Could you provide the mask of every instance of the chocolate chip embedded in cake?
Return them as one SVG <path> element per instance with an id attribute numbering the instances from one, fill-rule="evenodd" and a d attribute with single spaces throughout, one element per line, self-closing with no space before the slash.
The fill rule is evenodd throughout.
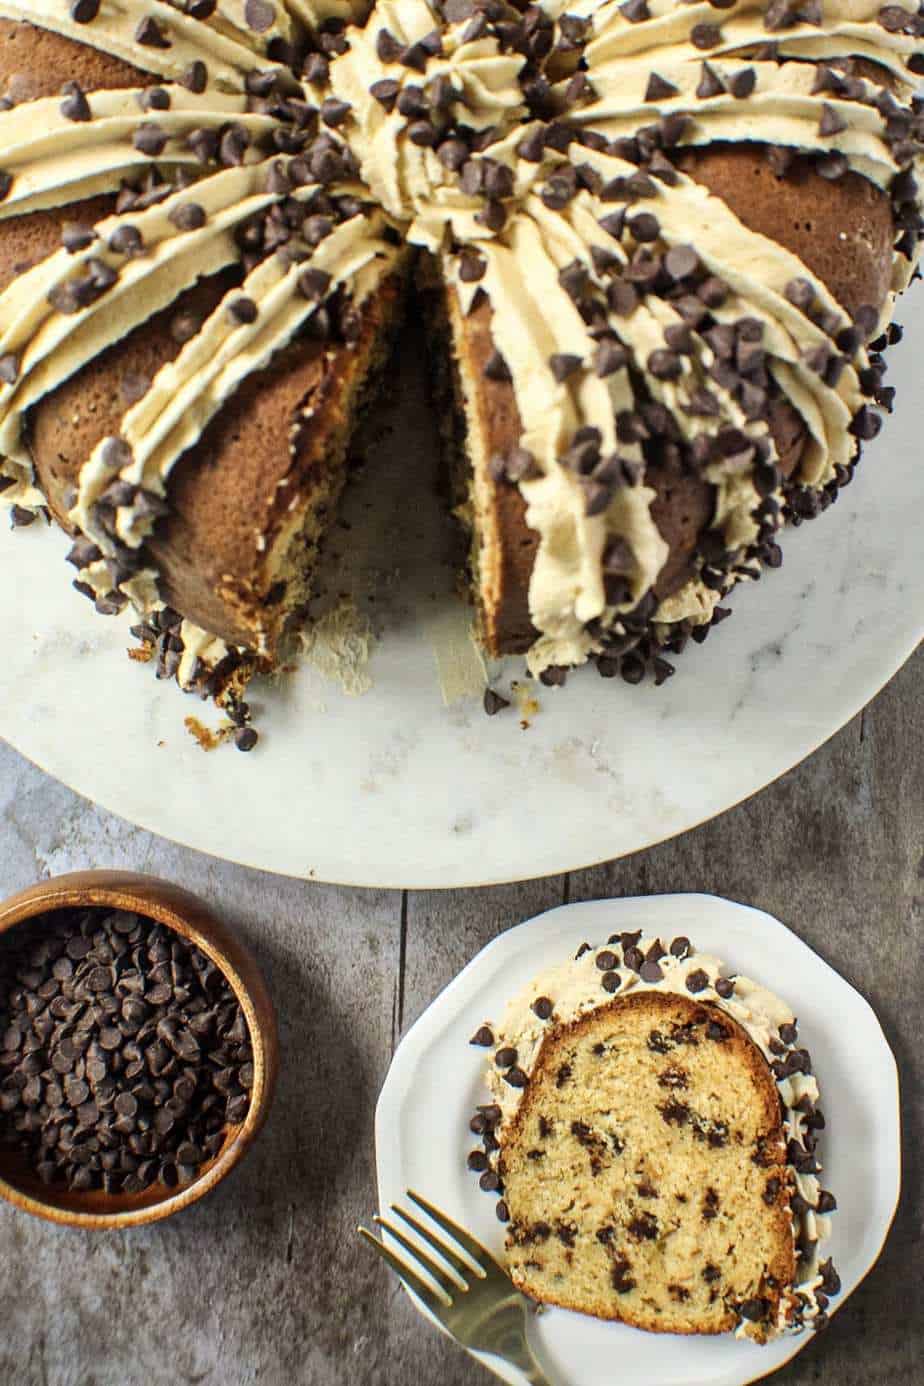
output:
<path id="1" fill-rule="evenodd" d="M 507 1264 L 514 1282 L 531 1298 L 654 1331 L 708 1334 L 731 1332 L 762 1342 L 824 1319 L 834 1275 L 820 1261 L 817 1249 L 837 1200 L 818 1182 L 817 1133 L 824 1125 L 810 1058 L 798 1045 L 797 1024 L 783 1001 L 746 977 L 729 977 L 716 958 L 698 954 L 685 936 L 666 941 L 623 932 L 598 949 L 584 945 L 570 962 L 541 974 L 512 1002 L 500 1025 L 484 1025 L 475 1039 L 492 1049 L 486 1081 L 496 1100 L 480 1108 L 470 1124 L 483 1146 L 467 1159 L 482 1189 L 501 1198 L 497 1215 L 508 1225 Z"/>

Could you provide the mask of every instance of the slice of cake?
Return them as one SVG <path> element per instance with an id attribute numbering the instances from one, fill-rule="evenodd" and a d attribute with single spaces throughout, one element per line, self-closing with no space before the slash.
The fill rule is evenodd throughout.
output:
<path id="1" fill-rule="evenodd" d="M 732 1331 L 761 1343 L 809 1324 L 823 1327 L 829 1297 L 841 1287 L 832 1265 L 817 1255 L 835 1199 L 820 1187 L 815 1133 L 824 1126 L 809 1054 L 799 1046 L 795 1019 L 786 1004 L 748 978 L 726 976 L 718 959 L 697 954 L 683 937 L 669 945 L 631 933 L 612 937 L 603 949 L 583 948 L 575 959 L 536 978 L 511 1004 L 500 1027 L 482 1026 L 472 1041 L 492 1049 L 487 1082 L 494 1100 L 481 1106 L 470 1124 L 484 1145 L 467 1157 L 483 1188 L 498 1195 L 497 1214 L 507 1225 L 506 1259 L 513 1282 L 532 1299 L 659 1332 L 714 1334 Z"/>

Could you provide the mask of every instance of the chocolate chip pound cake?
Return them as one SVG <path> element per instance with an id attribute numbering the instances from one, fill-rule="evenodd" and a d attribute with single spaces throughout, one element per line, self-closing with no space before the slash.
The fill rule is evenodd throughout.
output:
<path id="1" fill-rule="evenodd" d="M 425 261 L 417 309 L 434 325 L 454 451 L 455 508 L 470 532 L 470 581 L 489 653 L 524 652 L 532 674 L 560 684 L 568 667 L 595 660 L 601 675 L 662 682 L 674 671 L 669 657 L 725 617 L 730 588 L 780 564 L 779 530 L 829 508 L 892 401 L 883 359 L 895 299 L 915 273 L 921 234 L 922 111 L 913 86 L 924 65 L 917 0 L 729 0 L 721 6 L 665 0 L 585 0 L 574 14 L 563 0 L 245 0 L 0 0 L 0 493 L 18 527 L 47 512 L 72 535 L 76 586 L 104 615 L 134 609 L 135 631 L 160 674 L 207 695 L 279 664 L 284 637 L 304 619 L 320 546 L 337 504 L 355 422 L 384 363 L 411 253 Z"/>
<path id="2" fill-rule="evenodd" d="M 840 1288 L 835 1270 L 817 1254 L 836 1200 L 817 1181 L 816 1132 L 824 1126 L 809 1054 L 798 1046 L 796 1022 L 784 1003 L 748 978 L 727 976 L 716 959 L 697 954 L 684 937 L 663 944 L 631 932 L 540 976 L 512 1003 L 498 1029 L 485 1025 L 472 1040 L 492 1049 L 488 1078 L 493 1100 L 481 1106 L 470 1124 L 484 1144 L 467 1158 L 484 1189 L 498 1195 L 497 1214 L 507 1226 L 506 1255 L 511 1278 L 534 1299 L 656 1332 L 716 1334 L 732 1331 L 760 1343 L 807 1325 L 823 1326 L 830 1296 Z"/>

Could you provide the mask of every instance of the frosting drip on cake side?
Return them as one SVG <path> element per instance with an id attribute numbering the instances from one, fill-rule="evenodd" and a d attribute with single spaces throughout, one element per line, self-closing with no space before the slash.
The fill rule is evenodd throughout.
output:
<path id="1" fill-rule="evenodd" d="M 519 1108 L 546 1039 L 555 1029 L 637 991 L 674 993 L 710 1003 L 730 1015 L 756 1044 L 773 1071 L 781 1104 L 792 1197 L 790 1207 L 798 1263 L 792 1295 L 784 1301 L 770 1336 L 800 1329 L 805 1323 L 823 1324 L 828 1299 L 839 1283 L 830 1261 L 822 1263 L 819 1246 L 831 1234 L 828 1213 L 836 1204 L 816 1178 L 821 1169 L 815 1153 L 815 1131 L 825 1123 L 817 1109 L 819 1090 L 808 1053 L 797 1044 L 796 1019 L 787 1003 L 756 981 L 731 973 L 717 957 L 697 952 L 686 938 L 673 939 L 667 950 L 661 940 L 635 932 L 613 936 L 604 947 L 583 946 L 575 958 L 542 971 L 509 1002 L 498 1025 L 489 1021 L 471 1042 L 488 1046 L 491 1056 L 485 1079 L 493 1102 L 478 1113 L 491 1112 L 485 1143 L 491 1170 L 495 1172 L 505 1133 Z M 754 1328 L 743 1318 L 737 1336 L 751 1336 Z M 503 1196 L 493 1179 L 484 1187 Z M 506 1049 L 502 1067 L 495 1057 Z M 505 1062 L 511 1050 L 515 1054 L 512 1065 Z"/>
<path id="2" fill-rule="evenodd" d="M 528 606 L 538 636 L 527 656 L 533 673 L 601 658 L 650 638 L 660 648 L 719 618 L 715 606 L 733 585 L 780 561 L 774 537 L 785 515 L 817 514 L 850 477 L 858 444 L 878 432 L 882 357 L 867 351 L 917 264 L 922 122 L 911 84 L 923 64 L 920 17 L 910 0 L 883 9 L 873 0 L 738 0 L 727 8 L 653 0 L 583 4 L 577 14 L 559 0 L 517 11 L 496 0 L 380 0 L 359 28 L 365 9 L 346 0 L 204 0 L 201 5 L 0 0 L 0 18 L 24 20 L 104 51 L 165 80 L 161 88 L 72 93 L 0 111 L 0 219 L 136 188 L 85 244 L 70 244 L 21 276 L 0 297 L 0 495 L 21 512 L 44 505 L 22 429 L 30 408 L 101 351 L 146 321 L 204 275 L 240 263 L 246 275 L 123 417 L 120 437 L 106 440 L 86 462 L 69 516 L 79 531 L 78 584 L 106 611 L 132 601 L 145 616 L 164 607 L 144 543 L 169 504 L 168 473 L 242 381 L 345 302 L 357 309 L 396 265 L 401 239 L 438 255 L 464 310 L 488 296 L 496 351 L 489 367 L 511 384 L 524 431 L 514 454 L 490 460 L 494 480 L 520 488 L 537 542 Z M 890 197 L 897 227 L 889 297 L 850 316 L 798 256 L 746 226 L 725 203 L 676 165 L 686 150 L 757 142 L 769 146 L 780 175 L 795 155 L 832 180 L 855 174 Z M 686 469 L 711 487 L 713 518 L 686 583 L 663 597 L 654 593 L 669 552 L 653 515 L 656 493 L 645 474 L 655 461 Z M 773 425 L 773 407 L 787 401 L 806 435 L 795 478 L 784 477 Z M 215 650 L 205 631 L 193 643 Z"/>

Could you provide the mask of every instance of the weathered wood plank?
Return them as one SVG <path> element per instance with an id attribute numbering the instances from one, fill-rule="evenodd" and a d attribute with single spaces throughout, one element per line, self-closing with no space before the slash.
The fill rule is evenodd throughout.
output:
<path id="1" fill-rule="evenodd" d="M 92 807 L 0 746 L 0 894 L 47 874 L 87 865 L 123 864 L 169 876 L 209 896 L 249 938 L 265 966 L 280 1012 L 285 1065 L 278 1100 L 267 1131 L 244 1166 L 213 1198 L 171 1223 L 121 1236 L 62 1232 L 0 1208 L 0 1294 L 5 1316 L 0 1341 L 0 1381 L 29 1386 L 161 1386 L 198 1381 L 210 1386 L 315 1386 L 466 1385 L 491 1379 L 416 1317 L 402 1293 L 354 1240 L 355 1223 L 374 1209 L 372 1110 L 396 1038 L 483 943 L 509 925 L 570 898 L 685 889 L 711 890 L 760 905 L 786 920 L 867 995 L 878 1010 L 902 1068 L 906 1122 L 906 1195 L 882 1263 L 826 1335 L 778 1378 L 782 1386 L 883 1386 L 916 1381 L 924 1337 L 911 1299 L 924 1273 L 918 1224 L 921 1181 L 924 965 L 920 940 L 924 914 L 924 652 L 920 652 L 869 710 L 808 762 L 760 796 L 691 834 L 635 857 L 569 877 L 476 891 L 441 893 L 360 892 L 288 881 L 218 862 L 160 840 Z"/>

